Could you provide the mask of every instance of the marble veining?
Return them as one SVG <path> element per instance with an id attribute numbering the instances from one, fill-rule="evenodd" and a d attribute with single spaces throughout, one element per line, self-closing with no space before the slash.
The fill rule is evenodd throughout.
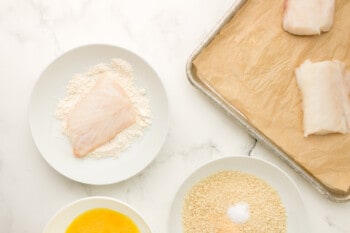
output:
<path id="1" fill-rule="evenodd" d="M 85 0 L 1 0 L 0 5 L 0 62 L 1 79 L 0 92 L 0 229 L 0 233 L 36 233 L 41 232 L 50 218 L 63 206 L 72 201 L 83 197 L 99 195 L 114 197 L 127 202 L 141 212 L 156 233 L 167 232 L 168 226 L 167 222 L 172 201 L 183 180 L 195 169 L 202 164 L 211 160 L 228 156 L 241 155 L 251 156 L 265 159 L 275 164 L 287 172 L 300 188 L 308 214 L 311 232 L 324 233 L 350 233 L 350 203 L 334 203 L 327 200 L 318 193 L 273 154 L 253 138 L 198 91 L 188 83 L 185 73 L 185 65 L 189 56 L 204 37 L 232 5 L 235 0 L 223 0 L 219 2 L 215 0 L 151 0 L 147 1 L 131 0 L 103 0 L 99 1 Z M 171 124 L 165 144 L 156 159 L 143 171 L 130 179 L 117 184 L 98 186 L 82 184 L 69 180 L 56 172 L 42 159 L 31 138 L 27 120 L 27 108 L 31 91 L 42 69 L 53 59 L 69 49 L 89 43 L 106 43 L 113 44 L 133 50 L 142 56 L 155 68 L 163 82 L 169 97 Z"/>
<path id="2" fill-rule="evenodd" d="M 344 233 L 348 233 L 350 232 L 349 228 L 348 230 L 346 230 L 342 227 L 341 227 L 334 223 L 332 219 L 328 216 L 327 217 L 326 215 L 325 220 L 330 227 L 335 229 L 339 232 Z"/>
<path id="3" fill-rule="evenodd" d="M 249 151 L 248 152 L 248 156 L 252 156 L 253 151 L 255 148 L 257 144 L 257 139 L 254 138 L 253 141 L 254 139 L 253 144 Z"/>

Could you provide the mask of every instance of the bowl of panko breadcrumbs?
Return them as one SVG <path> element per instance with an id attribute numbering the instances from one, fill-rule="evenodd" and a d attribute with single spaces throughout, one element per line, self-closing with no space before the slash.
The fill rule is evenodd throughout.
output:
<path id="1" fill-rule="evenodd" d="M 301 195 L 296 185 L 286 173 L 271 163 L 258 159 L 250 157 L 235 156 L 221 159 L 210 162 L 202 166 L 192 173 L 183 183 L 178 191 L 174 200 L 169 220 L 169 231 L 172 233 L 249 233 L 277 233 L 308 232 L 308 224 Z"/>

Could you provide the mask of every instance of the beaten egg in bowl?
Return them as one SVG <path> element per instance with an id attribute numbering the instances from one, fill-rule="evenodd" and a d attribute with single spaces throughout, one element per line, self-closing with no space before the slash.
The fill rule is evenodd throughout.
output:
<path id="1" fill-rule="evenodd" d="M 116 211 L 110 209 L 104 208 L 95 208 L 87 211 L 81 214 L 73 220 L 67 229 L 65 233 L 82 233 L 80 232 L 89 233 L 107 233 L 111 232 L 116 233 L 140 233 L 140 231 L 132 219 L 125 215 Z"/>

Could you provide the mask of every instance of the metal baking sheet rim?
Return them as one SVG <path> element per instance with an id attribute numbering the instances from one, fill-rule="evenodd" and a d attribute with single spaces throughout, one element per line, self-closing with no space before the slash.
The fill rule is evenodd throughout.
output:
<path id="1" fill-rule="evenodd" d="M 193 61 L 201 52 L 215 37 L 221 29 L 239 10 L 247 0 L 237 0 L 223 18 L 218 23 L 205 39 L 202 42 L 193 53 L 187 61 L 186 70 L 187 77 L 192 85 L 210 98 L 216 104 L 222 108 L 229 116 L 234 118 L 241 126 L 247 129 L 248 133 L 271 150 L 291 168 L 308 182 L 323 195 L 332 201 L 341 202 L 350 201 L 350 194 L 344 195 L 340 195 L 332 192 L 325 187 L 322 183 L 300 166 L 290 157 L 285 153 L 276 145 L 272 142 L 262 133 L 248 122 L 245 116 L 232 106 L 212 88 L 201 81 L 196 75 L 194 71 Z"/>

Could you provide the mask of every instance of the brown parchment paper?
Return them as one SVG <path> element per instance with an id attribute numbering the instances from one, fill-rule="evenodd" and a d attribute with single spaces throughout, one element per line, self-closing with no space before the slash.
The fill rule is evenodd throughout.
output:
<path id="1" fill-rule="evenodd" d="M 333 59 L 338 59 L 344 62 L 350 69 L 350 0 L 336 0 L 336 6 L 334 23 L 331 31 L 318 36 L 306 37 L 292 35 L 284 31 L 282 27 L 284 0 L 248 0 L 235 16 L 228 22 L 214 39 L 198 56 L 194 61 L 198 78 L 213 88 L 226 100 L 241 111 L 253 125 L 329 189 L 333 192 L 348 193 L 350 185 L 350 135 L 333 134 L 324 136 L 313 136 L 303 138 L 301 97 L 295 81 L 294 69 L 306 60 L 317 61 Z"/>

